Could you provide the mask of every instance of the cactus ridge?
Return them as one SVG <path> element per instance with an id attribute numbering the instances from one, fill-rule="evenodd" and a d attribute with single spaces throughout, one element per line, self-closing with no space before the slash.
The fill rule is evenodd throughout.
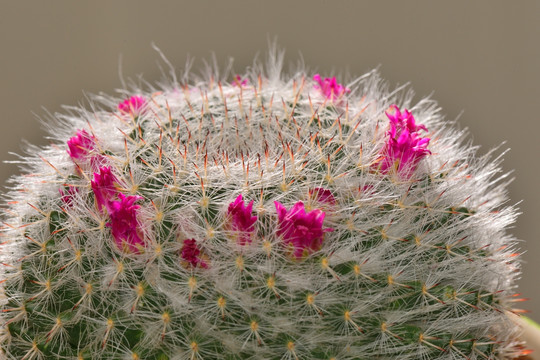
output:
<path id="1" fill-rule="evenodd" d="M 94 98 L 90 109 L 73 107 L 49 120 L 54 144 L 43 148 L 31 147 L 21 162 L 26 174 L 14 178 L 6 202 L 1 253 L 2 292 L 0 345 L 6 359 L 417 359 L 504 359 L 514 356 L 514 326 L 508 319 L 519 271 L 515 239 L 504 231 L 515 219 L 517 210 L 505 204 L 508 178 L 500 173 L 500 157 L 475 155 L 477 148 L 463 141 L 466 133 L 444 118 L 434 100 L 423 99 L 413 104 L 413 94 L 404 88 L 390 89 L 374 70 L 334 92 L 318 85 L 302 70 L 288 77 L 280 73 L 280 57 L 275 55 L 265 72 L 259 66 L 230 82 L 214 73 L 179 84 L 173 79 L 157 88 L 132 86 L 124 95 L 138 95 L 134 101 L 99 95 Z M 430 153 L 414 164 L 403 162 L 387 169 L 381 167 L 388 135 L 389 111 L 395 103 L 428 129 Z M 109 190 L 95 190 L 107 180 L 96 175 L 107 166 L 114 183 Z M 81 128 L 80 138 L 72 141 L 69 153 L 67 143 Z M 123 213 L 116 212 L 123 202 L 132 201 Z M 278 215 L 279 202 L 283 206 L 284 216 Z"/>

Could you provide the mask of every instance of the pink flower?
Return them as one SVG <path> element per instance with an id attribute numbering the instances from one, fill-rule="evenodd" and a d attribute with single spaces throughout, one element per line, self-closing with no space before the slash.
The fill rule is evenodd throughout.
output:
<path id="1" fill-rule="evenodd" d="M 97 206 L 100 211 L 104 208 L 110 212 L 112 203 L 117 197 L 119 193 L 113 184 L 118 181 L 112 173 L 110 167 L 101 167 L 99 173 L 94 173 L 94 178 L 91 182 L 91 186 L 95 196 Z"/>
<path id="2" fill-rule="evenodd" d="M 308 191 L 309 195 L 310 198 L 320 203 L 324 203 L 330 205 L 335 205 L 336 203 L 335 199 L 331 191 L 327 189 L 321 188 L 313 188 Z"/>
<path id="3" fill-rule="evenodd" d="M 430 138 L 423 138 L 419 136 L 419 131 L 428 131 L 424 125 L 417 125 L 412 114 L 407 109 L 402 113 L 395 104 L 390 107 L 394 112 L 386 114 L 390 121 L 390 130 L 386 133 L 389 137 L 382 151 L 384 158 L 378 166 L 383 173 L 387 173 L 390 169 L 395 168 L 400 175 L 408 178 L 412 175 L 421 159 L 431 153 L 427 148 Z"/>
<path id="4" fill-rule="evenodd" d="M 186 262 L 190 266 L 194 268 L 199 266 L 205 269 L 209 267 L 207 263 L 202 258 L 201 254 L 201 250 L 199 249 L 195 239 L 187 239 L 183 241 L 183 245 L 180 256 L 181 256 L 182 260 Z"/>
<path id="5" fill-rule="evenodd" d="M 333 228 L 323 228 L 323 223 L 325 216 L 325 212 L 316 209 L 306 213 L 303 202 L 299 201 L 288 211 L 281 203 L 274 201 L 278 216 L 278 225 L 277 234 L 282 237 L 285 244 L 293 246 L 293 254 L 298 259 L 320 249 L 322 245 L 324 233 L 333 231 Z"/>
<path id="6" fill-rule="evenodd" d="M 240 245 L 245 245 L 252 242 L 251 237 L 255 230 L 255 224 L 257 220 L 257 216 L 252 216 L 253 199 L 246 207 L 245 205 L 241 193 L 235 201 L 229 204 L 227 212 L 229 219 L 228 227 L 233 231 L 239 234 L 236 242 Z"/>
<path id="7" fill-rule="evenodd" d="M 247 86 L 248 82 L 248 79 L 246 78 L 243 79 L 240 75 L 236 75 L 232 83 L 233 86 L 242 87 Z"/>
<path id="8" fill-rule="evenodd" d="M 320 75 L 316 74 L 313 78 L 314 81 L 318 83 L 314 85 L 315 89 L 319 90 L 324 97 L 332 101 L 341 97 L 346 93 L 350 93 L 350 89 L 349 89 L 338 83 L 335 77 L 329 78 L 325 78 L 322 80 Z"/>
<path id="9" fill-rule="evenodd" d="M 140 114 L 146 104 L 146 99 L 141 96 L 132 96 L 117 105 L 121 113 L 128 114 L 132 114 L 134 117 Z"/>
<path id="10" fill-rule="evenodd" d="M 109 208 L 110 221 L 107 226 L 111 227 L 112 234 L 119 249 L 124 250 L 128 250 L 134 253 L 139 253 L 141 248 L 145 246 L 144 240 L 140 230 L 137 218 L 137 210 L 141 207 L 133 203 L 143 198 L 139 196 L 127 196 L 121 193 L 118 193 L 119 200 L 110 202 L 110 210 Z"/>
<path id="11" fill-rule="evenodd" d="M 74 195 L 75 197 L 78 192 L 78 188 L 72 185 L 68 185 L 67 194 L 63 189 L 59 189 L 59 193 L 61 194 L 61 199 L 64 204 L 68 207 L 70 207 L 73 205 L 73 201 Z"/>
<path id="12" fill-rule="evenodd" d="M 73 160 L 84 160 L 88 159 L 90 152 L 95 149 L 95 138 L 84 130 L 78 130 L 76 135 L 67 141 L 68 148 L 67 152 Z"/>

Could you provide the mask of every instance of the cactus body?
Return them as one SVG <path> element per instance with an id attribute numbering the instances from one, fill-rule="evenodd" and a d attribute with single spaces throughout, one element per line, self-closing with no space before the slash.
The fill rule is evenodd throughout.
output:
<path id="1" fill-rule="evenodd" d="M 271 63 L 267 73 L 255 70 L 228 82 L 209 77 L 180 85 L 174 81 L 157 89 L 131 89 L 126 100 L 97 96 L 91 111 L 75 107 L 66 115 L 57 115 L 51 126 L 55 145 L 34 150 L 22 161 L 27 174 L 14 179 L 8 201 L 1 253 L 3 294 L 1 347 L 6 359 L 501 359 L 513 357 L 513 326 L 506 318 L 519 268 L 514 256 L 515 241 L 504 230 L 515 219 L 515 209 L 505 206 L 505 176 L 498 176 L 500 160 L 474 156 L 476 148 L 462 144 L 464 135 L 441 117 L 436 104 L 428 98 L 411 105 L 411 94 L 402 90 L 390 92 L 374 71 L 352 82 L 350 88 L 300 72 L 288 79 L 279 73 L 279 60 Z"/>

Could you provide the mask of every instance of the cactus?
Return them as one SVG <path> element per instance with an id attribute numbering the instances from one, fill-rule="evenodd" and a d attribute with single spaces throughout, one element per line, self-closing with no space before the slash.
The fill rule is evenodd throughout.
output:
<path id="1" fill-rule="evenodd" d="M 31 147 L 21 162 L 26 174 L 14 178 L 6 202 L 1 253 L 1 348 L 6 359 L 364 359 L 507 359 L 518 356 L 515 325 L 509 320 L 519 268 L 515 240 L 505 229 L 515 220 L 516 209 L 505 205 L 507 177 L 500 174 L 500 157 L 476 156 L 476 148 L 464 142 L 465 133 L 443 118 L 435 101 L 425 98 L 412 105 L 412 92 L 399 88 L 391 91 L 375 70 L 343 86 L 334 78 L 307 75 L 304 69 L 289 77 L 281 74 L 282 54 L 274 54 L 265 72 L 259 65 L 230 81 L 215 73 L 200 77 L 186 75 L 181 85 L 174 76 L 167 84 L 143 89 L 136 86 L 122 91 L 122 99 L 102 95 L 94 97 L 90 109 L 74 107 L 48 121 L 54 144 L 43 148 Z"/>

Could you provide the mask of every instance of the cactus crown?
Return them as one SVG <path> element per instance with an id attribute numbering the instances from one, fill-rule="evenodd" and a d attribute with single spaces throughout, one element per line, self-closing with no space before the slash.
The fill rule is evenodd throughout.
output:
<path id="1" fill-rule="evenodd" d="M 514 356 L 513 325 L 506 319 L 519 268 L 514 256 L 515 240 L 504 231 L 517 215 L 513 208 L 504 206 L 506 178 L 498 175 L 500 158 L 475 157 L 476 148 L 462 142 L 465 134 L 443 119 L 435 102 L 426 98 L 412 105 L 412 93 L 399 88 L 391 92 L 374 71 L 343 86 L 334 78 L 309 77 L 302 69 L 289 78 L 280 73 L 281 55 L 274 54 L 266 72 L 257 67 L 228 81 L 214 74 L 177 83 L 176 78 L 158 88 L 131 88 L 123 99 L 96 95 L 91 110 L 75 107 L 51 120 L 51 134 L 56 144 L 40 149 L 32 148 L 22 161 L 26 175 L 15 177 L 4 217 L 2 252 L 2 318 L 1 348 L 7 359 L 494 359 Z"/>

